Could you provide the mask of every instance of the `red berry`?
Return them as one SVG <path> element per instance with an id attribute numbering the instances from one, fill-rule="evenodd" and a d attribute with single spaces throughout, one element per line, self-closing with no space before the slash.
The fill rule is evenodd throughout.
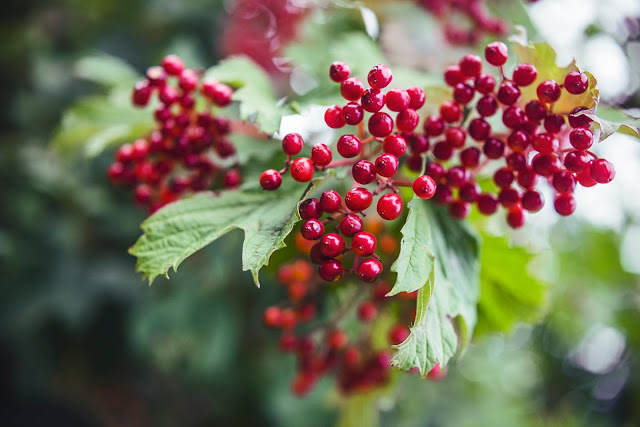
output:
<path id="1" fill-rule="evenodd" d="M 313 198 L 309 198 L 300 203 L 299 208 L 299 213 L 301 218 L 306 220 L 314 218 L 316 219 L 322 217 L 322 210 L 320 206 L 320 200 Z"/>
<path id="2" fill-rule="evenodd" d="M 584 171 L 576 174 L 576 178 L 579 183 L 584 187 L 591 187 L 597 184 L 597 181 L 594 180 L 589 170 Z"/>
<path id="3" fill-rule="evenodd" d="M 408 108 L 398 113 L 396 117 L 396 125 L 399 130 L 405 132 L 410 132 L 414 130 L 417 126 L 419 122 L 419 116 L 417 112 L 410 108 Z"/>
<path id="4" fill-rule="evenodd" d="M 525 216 L 523 211 L 521 207 L 517 206 L 511 208 L 508 213 L 506 218 L 508 225 L 512 228 L 516 229 L 522 227 L 525 223 Z"/>
<path id="5" fill-rule="evenodd" d="M 241 182 L 241 177 L 240 172 L 236 169 L 231 169 L 225 173 L 223 179 L 223 183 L 224 187 L 228 189 L 235 188 L 239 186 Z"/>
<path id="6" fill-rule="evenodd" d="M 385 103 L 385 94 L 381 90 L 377 89 L 369 89 L 364 92 L 361 99 L 361 103 L 362 107 L 365 111 L 374 113 L 377 112 L 384 107 Z"/>
<path id="7" fill-rule="evenodd" d="M 460 200 L 453 200 L 449 205 L 449 213 L 451 217 L 457 220 L 462 220 L 469 215 L 471 209 L 470 204 Z"/>
<path id="8" fill-rule="evenodd" d="M 161 63 L 162 66 L 168 75 L 177 76 L 182 72 L 184 68 L 184 64 L 181 58 L 176 55 L 171 54 L 164 57 Z"/>
<path id="9" fill-rule="evenodd" d="M 467 77 L 475 77 L 480 74 L 482 67 L 482 62 L 480 57 L 476 55 L 471 54 L 467 54 L 460 60 L 459 64 L 460 70 L 463 75 Z"/>
<path id="10" fill-rule="evenodd" d="M 547 113 L 547 109 L 544 104 L 537 100 L 531 100 L 526 104 L 525 109 L 525 114 L 529 120 L 534 122 L 538 122 L 546 117 Z"/>
<path id="11" fill-rule="evenodd" d="M 347 158 L 351 158 L 355 157 L 359 155 L 361 150 L 361 142 L 356 136 L 347 134 L 348 135 L 342 135 L 338 140 L 336 147 L 338 152 L 342 157 Z"/>
<path id="12" fill-rule="evenodd" d="M 405 325 L 401 324 L 397 324 L 390 330 L 388 338 L 392 345 L 398 345 L 405 341 L 409 337 L 410 333 L 409 329 Z"/>
<path id="13" fill-rule="evenodd" d="M 153 195 L 153 188 L 147 184 L 139 184 L 135 187 L 134 194 L 134 199 L 138 204 L 144 205 L 150 203 Z"/>
<path id="14" fill-rule="evenodd" d="M 564 161 L 564 164 L 568 171 L 575 173 L 579 173 L 584 171 L 588 169 L 590 165 L 591 161 L 591 157 L 586 152 L 582 151 L 572 151 L 567 154 Z"/>
<path id="15" fill-rule="evenodd" d="M 496 84 L 495 79 L 491 74 L 482 73 L 475 79 L 474 84 L 474 89 L 478 92 L 482 94 L 487 94 L 492 93 L 494 89 Z"/>
<path id="16" fill-rule="evenodd" d="M 615 176 L 615 170 L 613 165 L 608 161 L 604 159 L 595 159 L 591 164 L 590 169 L 590 173 L 593 180 L 597 182 L 602 184 L 611 182 Z"/>
<path id="17" fill-rule="evenodd" d="M 399 112 L 408 108 L 411 100 L 409 93 L 405 90 L 399 89 L 391 89 L 386 94 L 386 104 L 388 108 L 392 111 Z"/>
<path id="18" fill-rule="evenodd" d="M 291 165 L 291 175 L 293 179 L 299 182 L 306 182 L 310 181 L 313 177 L 314 173 L 314 168 L 313 163 L 310 158 L 302 157 L 293 161 Z"/>
<path id="19" fill-rule="evenodd" d="M 339 83 L 345 80 L 349 76 L 350 72 L 349 66 L 343 62 L 335 62 L 330 65 L 329 75 L 332 80 Z"/>
<path id="20" fill-rule="evenodd" d="M 462 201 L 467 202 L 475 202 L 480 194 L 480 188 L 476 182 L 471 181 L 462 185 L 459 189 L 458 196 Z"/>
<path id="21" fill-rule="evenodd" d="M 325 113 L 324 117 L 325 122 L 330 128 L 337 129 L 342 127 L 347 123 L 342 113 L 342 109 L 339 105 L 335 105 L 328 108 Z"/>
<path id="22" fill-rule="evenodd" d="M 561 168 L 561 163 L 557 156 L 550 154 L 544 154 L 540 153 L 535 156 L 532 161 L 532 167 L 534 171 L 538 174 L 548 178 Z"/>
<path id="23" fill-rule="evenodd" d="M 442 161 L 448 160 L 452 157 L 453 153 L 453 147 L 445 141 L 440 141 L 434 145 L 433 152 L 434 157 L 439 160 L 444 160 Z"/>
<path id="24" fill-rule="evenodd" d="M 270 169 L 263 172 L 260 177 L 260 183 L 261 187 L 265 190 L 275 190 L 279 188 L 282 182 L 281 174 L 277 170 Z"/>
<path id="25" fill-rule="evenodd" d="M 149 82 L 150 86 L 163 86 L 166 82 L 167 75 L 165 71 L 162 67 L 158 66 L 152 66 L 147 69 L 146 73 L 146 77 Z"/>
<path id="26" fill-rule="evenodd" d="M 511 106 L 504 111 L 502 119 L 505 126 L 511 129 L 516 129 L 520 127 L 523 123 L 525 119 L 525 114 L 520 108 L 515 106 Z"/>
<path id="27" fill-rule="evenodd" d="M 378 213 L 384 220 L 393 220 L 399 217 L 403 209 L 403 202 L 400 196 L 394 193 L 387 193 L 378 199 L 377 208 Z"/>
<path id="28" fill-rule="evenodd" d="M 495 66 L 501 66 L 505 64 L 508 58 L 508 50 L 507 46 L 503 43 L 499 41 L 495 41 L 488 44 L 485 49 L 485 57 L 488 63 Z"/>
<path id="29" fill-rule="evenodd" d="M 377 315 L 377 308 L 376 304 L 372 301 L 364 301 L 359 305 L 357 310 L 358 318 L 364 322 L 368 322 L 374 319 Z"/>
<path id="30" fill-rule="evenodd" d="M 575 95 L 584 93 L 587 89 L 589 84 L 589 80 L 586 74 L 581 72 L 577 70 L 574 70 L 567 74 L 564 81 L 564 88 L 571 94 Z"/>
<path id="31" fill-rule="evenodd" d="M 463 128 L 457 127 L 452 127 L 447 129 L 445 136 L 447 143 L 456 148 L 460 148 L 464 147 L 466 138 L 466 134 Z"/>
<path id="32" fill-rule="evenodd" d="M 546 80 L 538 85 L 536 92 L 539 100 L 545 103 L 552 103 L 558 100 L 561 94 L 561 90 L 559 85 L 555 81 L 551 80 Z"/>
<path id="33" fill-rule="evenodd" d="M 358 101 L 362 96 L 364 91 L 364 87 L 360 81 L 357 78 L 351 77 L 341 82 L 340 88 L 341 94 L 344 98 L 350 101 Z"/>
<path id="34" fill-rule="evenodd" d="M 312 247 L 310 251 L 310 258 L 311 262 L 318 265 L 323 263 L 327 259 L 321 251 L 321 247 L 320 242 L 316 242 Z"/>
<path id="35" fill-rule="evenodd" d="M 537 212 L 543 207 L 544 203 L 544 199 L 541 193 L 534 190 L 528 190 L 523 194 L 521 202 L 522 203 L 522 207 L 528 211 L 533 212 Z"/>
<path id="36" fill-rule="evenodd" d="M 289 133 L 283 138 L 282 143 L 283 150 L 285 154 L 290 155 L 296 155 L 302 150 L 304 143 L 302 136 L 296 133 Z"/>
<path id="37" fill-rule="evenodd" d="M 437 136 L 441 134 L 444 130 L 445 124 L 443 119 L 439 116 L 428 116 L 425 120 L 423 127 L 424 131 L 427 136 Z"/>
<path id="38" fill-rule="evenodd" d="M 452 87 L 459 83 L 464 81 L 465 77 L 462 73 L 459 66 L 455 65 L 456 66 L 450 66 L 445 69 L 444 75 L 444 79 L 447 85 L 452 86 Z"/>
<path id="39" fill-rule="evenodd" d="M 141 107 L 146 106 L 149 102 L 151 94 L 151 88 L 147 80 L 141 80 L 136 83 L 133 90 L 132 95 L 132 101 L 134 105 Z"/>
<path id="40" fill-rule="evenodd" d="M 392 79 L 392 74 L 391 70 L 385 64 L 380 64 L 373 67 L 368 74 L 368 78 L 367 79 L 370 86 L 375 89 L 382 89 L 388 86 Z"/>
<path id="41" fill-rule="evenodd" d="M 377 112 L 372 115 L 369 119 L 368 124 L 368 129 L 370 134 L 376 137 L 384 137 L 388 136 L 392 132 L 394 125 L 393 119 L 386 113 L 382 112 Z"/>
<path id="42" fill-rule="evenodd" d="M 570 171 L 562 170 L 557 172 L 553 175 L 552 182 L 553 187 L 560 193 L 570 193 L 574 191 L 576 184 L 576 180 L 574 176 Z"/>
<path id="43" fill-rule="evenodd" d="M 411 170 L 417 172 L 421 171 L 423 162 L 423 159 L 421 155 L 416 153 L 412 153 L 408 158 L 406 164 L 409 170 Z"/>
<path id="44" fill-rule="evenodd" d="M 533 149 L 543 154 L 550 154 L 556 152 L 559 148 L 559 141 L 551 134 L 545 133 L 541 133 L 534 136 L 532 140 L 532 145 Z"/>
<path id="45" fill-rule="evenodd" d="M 458 121 L 462 118 L 462 111 L 460 107 L 455 102 L 449 101 L 444 101 L 441 105 L 439 111 L 442 118 L 445 122 L 450 123 L 454 123 Z"/>
<path id="46" fill-rule="evenodd" d="M 584 107 L 576 107 L 570 112 L 568 117 L 569 125 L 573 128 L 590 128 L 593 121 L 591 118 L 584 114 L 576 115 L 582 111 L 588 110 Z"/>
<path id="47" fill-rule="evenodd" d="M 485 193 L 479 195 L 476 201 L 479 212 L 485 215 L 490 215 L 496 212 L 498 207 L 498 202 L 495 197 L 490 194 Z"/>
<path id="48" fill-rule="evenodd" d="M 375 251 L 377 243 L 376 239 L 374 235 L 368 232 L 359 232 L 353 237 L 352 242 L 352 249 L 355 254 L 359 256 L 364 257 L 372 255 Z"/>
<path id="49" fill-rule="evenodd" d="M 298 345 L 298 341 L 295 335 L 288 333 L 284 333 L 279 340 L 279 346 L 280 350 L 284 353 L 291 353 L 295 351 Z"/>
<path id="50" fill-rule="evenodd" d="M 280 308 L 276 306 L 270 306 L 264 311 L 263 316 L 263 321 L 266 326 L 272 328 L 279 328 L 282 323 L 282 312 Z"/>
<path id="51" fill-rule="evenodd" d="M 529 134 L 522 130 L 516 130 L 509 136 L 507 142 L 509 146 L 513 151 L 518 152 L 524 152 L 527 148 L 529 146 L 530 140 Z"/>
<path id="52" fill-rule="evenodd" d="M 321 238 L 324 233 L 324 226 L 322 222 L 317 219 L 311 218 L 313 219 L 306 220 L 301 229 L 301 233 L 303 237 L 307 240 L 317 240 Z"/>
<path id="53" fill-rule="evenodd" d="M 500 84 L 497 96 L 498 101 L 505 105 L 512 105 L 517 102 L 519 98 L 521 93 L 517 86 L 510 82 L 506 81 Z"/>
<path id="54" fill-rule="evenodd" d="M 483 151 L 486 156 L 491 159 L 498 159 L 504 155 L 505 148 L 505 144 L 500 140 L 496 138 L 490 138 L 485 141 L 483 147 Z"/>
<path id="55" fill-rule="evenodd" d="M 473 168 L 478 166 L 480 157 L 481 155 L 480 150 L 475 147 L 468 147 L 461 151 L 459 155 L 461 164 L 466 168 Z"/>
<path id="56" fill-rule="evenodd" d="M 554 202 L 554 206 L 556 211 L 561 215 L 566 216 L 571 215 L 575 211 L 576 207 L 576 202 L 574 197 L 570 194 L 558 194 Z"/>
<path id="57" fill-rule="evenodd" d="M 336 350 L 340 349 L 346 346 L 348 341 L 348 336 L 345 332 L 341 330 L 335 329 L 328 333 L 326 340 L 327 347 L 331 349 Z"/>
<path id="58" fill-rule="evenodd" d="M 507 168 L 501 168 L 495 172 L 493 177 L 494 181 L 498 187 L 502 188 L 506 188 L 510 187 L 514 180 L 514 175 L 512 171 Z"/>
<path id="59" fill-rule="evenodd" d="M 322 143 L 317 143 L 319 144 L 314 145 L 311 152 L 311 159 L 314 164 L 319 167 L 323 167 L 328 165 L 332 159 L 332 153 L 330 149 L 327 145 Z"/>
<path id="60" fill-rule="evenodd" d="M 474 89 L 469 85 L 465 83 L 459 83 L 454 87 L 453 96 L 454 100 L 458 103 L 462 104 L 466 104 L 470 102 L 473 98 L 474 94 Z"/>
<path id="61" fill-rule="evenodd" d="M 380 261 L 374 258 L 369 258 L 359 263 L 357 269 L 357 273 L 361 280 L 365 282 L 372 282 L 376 280 L 381 273 L 383 269 L 383 267 Z"/>
<path id="62" fill-rule="evenodd" d="M 391 177 L 396 173 L 399 163 L 397 158 L 392 154 L 388 153 L 384 153 L 377 158 L 375 162 L 375 169 L 378 174 L 382 176 L 387 178 Z"/>
<path id="63" fill-rule="evenodd" d="M 374 181 L 376 177 L 376 168 L 373 163 L 366 160 L 360 160 L 353 165 L 352 170 L 352 175 L 354 180 L 360 184 L 366 185 Z"/>
<path id="64" fill-rule="evenodd" d="M 476 105 L 476 109 L 481 116 L 486 117 L 493 116 L 491 115 L 495 114 L 498 108 L 498 104 L 492 95 L 488 95 L 479 99 Z"/>
<path id="65" fill-rule="evenodd" d="M 341 233 L 347 237 L 351 237 L 358 233 L 362 231 L 363 226 L 361 218 L 357 215 L 349 214 L 343 218 L 339 225 L 339 229 Z"/>
<path id="66" fill-rule="evenodd" d="M 520 195 L 519 195 L 518 191 L 512 188 L 505 188 L 500 191 L 498 195 L 498 199 L 501 205 L 508 208 L 513 206 L 519 203 L 520 199 Z"/>
<path id="67" fill-rule="evenodd" d="M 426 98 L 425 92 L 422 88 L 414 86 L 407 89 L 407 93 L 409 94 L 410 99 L 409 108 L 416 110 L 420 109 L 424 105 Z"/>
<path id="68" fill-rule="evenodd" d="M 440 363 L 436 363 L 436 364 L 427 374 L 427 376 L 430 380 L 435 381 L 439 381 L 441 380 L 447 375 L 448 367 L 446 366 L 442 368 L 440 367 Z"/>
<path id="69" fill-rule="evenodd" d="M 373 197 L 370 191 L 365 188 L 361 187 L 357 187 L 348 191 L 345 197 L 345 203 L 348 209 L 355 212 L 359 212 L 364 210 L 368 208 L 372 203 Z"/>
<path id="70" fill-rule="evenodd" d="M 517 177 L 517 181 L 520 186 L 524 189 L 529 189 L 534 188 L 538 180 L 538 176 L 533 169 L 527 168 L 518 172 Z"/>
<path id="71" fill-rule="evenodd" d="M 589 129 L 583 128 L 576 128 L 572 129 L 569 135 L 569 139 L 572 146 L 578 150 L 587 150 L 592 146 L 593 142 L 593 133 Z"/>
<path id="72" fill-rule="evenodd" d="M 343 253 L 345 248 L 345 243 L 343 238 L 339 235 L 335 233 L 328 233 L 322 237 L 321 244 L 321 250 L 324 255 L 331 258 L 335 258 Z"/>
<path id="73" fill-rule="evenodd" d="M 318 269 L 318 273 L 320 277 L 324 280 L 329 282 L 333 282 L 339 280 L 343 276 L 344 272 L 344 268 L 343 263 L 336 259 L 328 259 L 321 263 Z"/>
<path id="74" fill-rule="evenodd" d="M 189 92 L 193 90 L 197 87 L 199 80 L 198 74 L 194 70 L 188 69 L 184 69 L 180 74 L 178 82 L 179 85 L 184 91 Z"/>
<path id="75" fill-rule="evenodd" d="M 521 86 L 527 86 L 531 84 L 536 80 L 537 76 L 537 70 L 533 65 L 529 64 L 518 64 L 515 68 L 513 74 L 513 80 L 516 85 Z"/>
<path id="76" fill-rule="evenodd" d="M 429 199 L 433 197 L 436 191 L 436 184 L 430 176 L 426 175 L 423 175 L 417 178 L 416 178 L 412 185 L 413 190 L 418 197 L 424 199 Z"/>
<path id="77" fill-rule="evenodd" d="M 445 174 L 445 170 L 443 166 L 439 163 L 435 162 L 429 162 L 426 166 L 425 171 L 426 175 L 430 176 L 435 182 L 439 181 L 443 178 Z"/>
<path id="78" fill-rule="evenodd" d="M 468 171 L 461 166 L 455 166 L 450 168 L 447 172 L 446 176 L 447 182 L 450 186 L 456 188 L 460 186 L 464 183 L 469 180 L 469 175 Z"/>
<path id="79" fill-rule="evenodd" d="M 384 139 L 383 144 L 383 150 L 387 153 L 389 153 L 399 158 L 405 154 L 407 148 L 407 144 L 405 139 L 401 136 L 397 135 L 389 135 Z"/>
<path id="80" fill-rule="evenodd" d="M 346 124 L 352 125 L 356 125 L 362 121 L 364 117 L 364 111 L 361 105 L 357 103 L 353 102 L 349 102 L 347 105 L 342 108 L 342 114 L 345 120 Z"/>
<path id="81" fill-rule="evenodd" d="M 488 122 L 483 119 L 479 118 L 474 118 L 469 124 L 469 135 L 477 141 L 483 141 L 488 138 L 491 132 L 491 127 Z"/>
<path id="82" fill-rule="evenodd" d="M 340 210 L 342 203 L 341 197 L 336 191 L 332 190 L 325 190 L 321 195 L 319 203 L 321 210 L 327 213 L 334 213 Z"/>

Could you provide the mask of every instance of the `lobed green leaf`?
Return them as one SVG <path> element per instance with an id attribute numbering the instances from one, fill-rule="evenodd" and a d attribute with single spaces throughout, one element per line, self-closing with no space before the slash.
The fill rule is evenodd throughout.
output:
<path id="1" fill-rule="evenodd" d="M 136 269 L 149 278 L 150 282 L 160 274 L 167 275 L 170 268 L 176 271 L 181 262 L 189 256 L 230 231 L 237 228 L 244 230 L 245 236 L 242 255 L 243 269 L 251 271 L 255 282 L 259 287 L 258 271 L 267 264 L 270 257 L 275 251 L 285 246 L 284 240 L 298 220 L 297 205 L 311 190 L 314 184 L 308 184 L 304 190 L 299 183 L 287 178 L 280 189 L 276 191 L 265 191 L 255 188 L 242 191 L 226 191 L 217 196 L 211 193 L 203 193 L 168 205 L 154 214 L 142 223 L 143 234 L 128 252 L 137 257 Z"/>

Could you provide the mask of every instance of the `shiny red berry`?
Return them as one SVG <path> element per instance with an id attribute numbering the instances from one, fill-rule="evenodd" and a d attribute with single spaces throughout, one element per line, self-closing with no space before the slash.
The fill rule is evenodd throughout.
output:
<path id="1" fill-rule="evenodd" d="M 433 197 L 436 191 L 436 184 L 432 177 L 427 175 L 423 175 L 417 178 L 416 178 L 412 185 L 413 190 L 418 197 L 424 199 L 429 199 Z"/>
<path id="2" fill-rule="evenodd" d="M 501 66 L 505 64 L 508 58 L 508 50 L 507 46 L 503 43 L 499 41 L 495 41 L 488 44 L 485 49 L 485 60 L 492 65 L 497 66 Z"/>
<path id="3" fill-rule="evenodd" d="M 586 74 L 581 72 L 577 70 L 574 70 L 567 74 L 564 81 L 564 88 L 571 94 L 575 95 L 584 93 L 587 89 L 589 84 L 589 80 Z"/>
<path id="4" fill-rule="evenodd" d="M 377 206 L 377 212 L 383 219 L 388 220 L 393 220 L 399 217 L 403 209 L 403 203 L 402 199 L 398 194 L 392 193 L 387 193 L 382 196 L 378 201 Z"/>
<path id="5" fill-rule="evenodd" d="M 310 181 L 313 177 L 314 173 L 314 167 L 313 163 L 310 158 L 302 157 L 293 161 L 291 165 L 291 175 L 293 179 L 299 182 L 306 182 Z"/>
<path id="6" fill-rule="evenodd" d="M 352 249 L 355 254 L 359 256 L 364 257 L 371 255 L 375 252 L 377 241 L 374 235 L 368 232 L 360 232 L 355 234 L 352 240 Z"/>
<path id="7" fill-rule="evenodd" d="M 302 150 L 304 143 L 302 136 L 297 133 L 289 133 L 283 138 L 282 143 L 283 150 L 285 154 L 290 155 L 296 155 Z"/>
<path id="8" fill-rule="evenodd" d="M 371 282 L 375 281 L 382 272 L 383 268 L 382 263 L 378 260 L 374 258 L 368 258 L 368 259 L 361 261 L 357 268 L 357 273 L 361 280 L 365 282 Z"/>
<path id="9" fill-rule="evenodd" d="M 373 67 L 368 74 L 367 80 L 371 88 L 378 89 L 382 89 L 388 86 L 392 79 L 392 74 L 391 70 L 385 64 L 380 64 Z"/>
<path id="10" fill-rule="evenodd" d="M 559 85 L 553 80 L 546 80 L 538 85 L 536 92 L 539 100 L 545 103 L 552 103 L 558 100 L 561 94 L 561 89 Z"/>
<path id="11" fill-rule="evenodd" d="M 341 279 L 344 273 L 344 266 L 340 260 L 334 259 L 329 259 L 322 262 L 319 267 L 318 272 L 319 276 L 324 280 L 329 282 L 333 282 Z"/>
<path id="12" fill-rule="evenodd" d="M 311 152 L 311 159 L 314 164 L 319 167 L 323 167 L 328 165 L 332 159 L 332 153 L 330 149 L 327 145 L 322 143 L 317 143 L 319 144 L 314 145 Z"/>
<path id="13" fill-rule="evenodd" d="M 611 182 L 615 176 L 615 170 L 613 165 L 608 161 L 604 159 L 597 159 L 592 162 L 590 169 L 590 173 L 592 178 L 597 182 L 602 184 Z"/>
<path id="14" fill-rule="evenodd" d="M 342 62 L 335 62 L 330 65 L 329 75 L 332 81 L 340 83 L 349 77 L 350 71 L 349 67 L 346 63 Z"/>
<path id="15" fill-rule="evenodd" d="M 340 88 L 341 94 L 344 98 L 350 101 L 358 101 L 362 96 L 364 91 L 364 87 L 360 81 L 356 78 L 350 77 L 341 82 Z"/>
<path id="16" fill-rule="evenodd" d="M 323 236 L 324 232 L 324 226 L 322 222 L 317 219 L 313 219 L 306 220 L 301 229 L 301 233 L 303 237 L 307 240 L 318 240 Z"/>
<path id="17" fill-rule="evenodd" d="M 513 80 L 516 85 L 521 86 L 527 86 L 531 84 L 536 80 L 537 76 L 537 70 L 533 65 L 524 63 L 526 64 L 518 64 L 515 68 L 513 74 Z"/>
<path id="18" fill-rule="evenodd" d="M 345 248 L 345 243 L 343 238 L 339 235 L 335 233 L 328 233 L 322 237 L 320 244 L 321 251 L 324 255 L 331 258 L 335 258 L 343 253 Z"/>
<path id="19" fill-rule="evenodd" d="M 342 135 L 338 140 L 336 147 L 337 150 L 340 155 L 345 158 L 351 158 L 355 157 L 359 155 L 361 150 L 361 141 L 354 135 Z"/>
<path id="20" fill-rule="evenodd" d="M 351 237 L 358 233 L 362 231 L 363 225 L 361 218 L 357 215 L 349 214 L 343 218 L 339 225 L 339 229 L 341 233 L 347 237 Z"/>
<path id="21" fill-rule="evenodd" d="M 265 190 L 275 190 L 279 188 L 282 182 L 281 174 L 277 170 L 270 169 L 263 172 L 260 177 L 260 183 L 261 187 Z"/>
<path id="22" fill-rule="evenodd" d="M 575 199 L 572 194 L 558 194 L 555 199 L 554 203 L 554 207 L 557 212 L 561 215 L 566 216 L 571 215 L 575 211 L 576 207 L 576 203 Z"/>
<path id="23" fill-rule="evenodd" d="M 340 195 L 334 190 L 325 190 L 321 195 L 319 203 L 321 210 L 327 213 L 334 213 L 340 210 L 342 202 Z"/>
<path id="24" fill-rule="evenodd" d="M 362 211 L 368 208 L 372 204 L 373 197 L 370 191 L 365 188 L 361 187 L 357 187 L 348 191 L 345 197 L 345 204 L 351 211 L 358 212 Z"/>
<path id="25" fill-rule="evenodd" d="M 377 112 L 372 115 L 369 119 L 368 124 L 368 129 L 370 134 L 376 137 L 382 138 L 390 135 L 393 129 L 394 125 L 393 119 L 386 113 L 382 112 Z"/>

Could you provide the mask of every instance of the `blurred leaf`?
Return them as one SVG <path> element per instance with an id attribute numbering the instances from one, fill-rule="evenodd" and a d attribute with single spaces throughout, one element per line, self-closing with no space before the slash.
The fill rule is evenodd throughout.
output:
<path id="1" fill-rule="evenodd" d="M 463 224 L 452 219 L 446 210 L 434 206 L 429 202 L 414 198 L 408 209 L 424 211 L 420 215 L 428 220 L 421 225 L 430 229 L 430 241 L 427 247 L 435 254 L 435 267 L 429 276 L 423 279 L 428 285 L 421 288 L 418 294 L 416 320 L 409 337 L 397 347 L 397 351 L 392 360 L 392 364 L 406 370 L 417 366 L 423 376 L 437 363 L 444 367 L 451 357 L 465 349 L 470 340 L 470 333 L 476 324 L 477 316 L 476 307 L 479 291 L 478 241 Z"/>
<path id="2" fill-rule="evenodd" d="M 284 246 L 284 240 L 298 220 L 297 203 L 311 191 L 313 184 L 308 185 L 303 192 L 300 184 L 287 178 L 278 191 L 266 191 L 254 188 L 241 191 L 226 191 L 217 196 L 210 193 L 203 193 L 168 205 L 154 214 L 141 224 L 144 233 L 129 252 L 138 258 L 136 268 L 152 281 L 157 275 L 166 274 L 172 266 L 175 272 L 184 259 L 235 228 L 243 229 L 245 233 L 243 248 L 243 270 L 251 270 L 255 283 L 259 286 L 258 271 L 267 264 L 272 253 Z"/>
<path id="3" fill-rule="evenodd" d="M 534 65 L 537 70 L 537 79 L 531 84 L 521 89 L 523 103 L 537 98 L 536 90 L 539 84 L 547 80 L 553 80 L 562 85 L 567 74 L 572 71 L 579 70 L 574 59 L 565 67 L 558 66 L 556 62 L 556 51 L 546 42 L 528 42 L 525 29 L 521 27 L 518 35 L 511 37 L 512 47 L 521 63 L 528 63 Z M 581 106 L 588 108 L 593 108 L 597 106 L 599 98 L 599 91 L 596 87 L 597 83 L 596 79 L 588 72 L 582 71 L 588 76 L 589 82 L 588 88 L 583 94 L 573 95 L 564 90 L 561 91 L 561 96 L 553 105 L 553 112 L 557 114 L 566 114 L 575 108 Z"/>
<path id="4" fill-rule="evenodd" d="M 502 18 L 507 23 L 512 26 L 518 25 L 525 28 L 529 37 L 536 39 L 540 38 L 537 29 L 531 20 L 526 7 L 521 0 L 488 0 L 486 4 L 491 14 L 498 18 Z"/>
<path id="5" fill-rule="evenodd" d="M 95 157 L 108 147 L 117 144 L 130 141 L 134 139 L 145 135 L 154 125 L 153 117 L 148 110 L 138 109 L 131 105 L 128 97 L 121 93 L 111 93 L 111 96 L 95 96 L 82 99 L 64 113 L 61 124 L 52 141 L 54 149 L 69 154 L 82 148 L 86 157 Z"/>
<path id="6" fill-rule="evenodd" d="M 522 248 L 510 246 L 505 238 L 484 236 L 481 256 L 480 291 L 480 299 L 478 303 L 478 324 L 475 331 L 476 335 L 497 331 L 504 332 L 510 331 L 517 322 L 521 321 L 532 322 L 540 319 L 544 312 L 547 288 L 543 283 L 530 275 L 527 269 L 533 256 Z"/>
<path id="7" fill-rule="evenodd" d="M 288 114 L 292 111 L 287 107 L 278 105 L 278 100 L 270 79 L 264 70 L 247 57 L 237 56 L 224 60 L 207 70 L 206 78 L 211 78 L 228 84 L 236 89 L 233 95 L 233 101 L 240 101 L 240 119 L 252 121 L 257 124 L 263 132 L 270 134 L 276 132 L 279 128 L 281 118 L 284 114 Z"/>
<path id="8" fill-rule="evenodd" d="M 375 427 L 379 425 L 379 414 L 376 405 L 376 393 L 365 393 L 351 396 L 341 408 L 335 427 Z"/>
<path id="9" fill-rule="evenodd" d="M 78 77 L 109 87 L 130 87 L 140 76 L 136 70 L 120 58 L 119 58 L 102 53 L 97 55 L 85 57 L 77 61 L 74 68 L 74 72 Z"/>
<path id="10" fill-rule="evenodd" d="M 600 129 L 599 143 L 613 134 L 617 132 L 632 136 L 636 138 L 640 138 L 640 110 L 636 109 L 624 110 L 611 107 L 605 107 L 601 106 L 596 109 L 594 108 L 578 112 L 575 116 L 579 116 L 584 115 L 590 118 L 597 124 Z"/>
<path id="11" fill-rule="evenodd" d="M 401 292 L 409 293 L 422 288 L 425 284 L 431 287 L 433 286 L 433 276 L 435 265 L 435 257 L 429 248 L 431 244 L 431 229 L 424 226 L 428 222 L 427 213 L 419 199 L 413 199 L 407 205 L 409 212 L 404 225 L 401 230 L 402 236 L 399 256 L 391 267 L 391 271 L 397 273 L 395 284 L 389 295 L 395 295 Z M 429 298 L 432 292 L 431 288 L 431 292 L 427 291 Z"/>

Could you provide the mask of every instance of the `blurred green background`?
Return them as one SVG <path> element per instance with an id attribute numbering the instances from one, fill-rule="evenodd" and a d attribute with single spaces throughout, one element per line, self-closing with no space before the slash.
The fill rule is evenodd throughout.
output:
<path id="1" fill-rule="evenodd" d="M 170 280 L 157 280 L 151 288 L 134 273 L 134 259 L 125 252 L 136 240 L 144 213 L 132 205 L 126 193 L 108 186 L 104 174 L 112 153 L 90 160 L 63 158 L 47 147 L 64 111 L 77 99 L 97 89 L 74 75 L 74 64 L 80 57 L 102 52 L 123 58 L 141 71 L 171 52 L 180 52 L 189 64 L 212 65 L 221 55 L 216 40 L 225 17 L 222 2 L 199 0 L 102 0 L 32 1 L 6 0 L 0 18 L 0 93 L 0 278 L 0 426 L 207 426 L 211 425 L 324 426 L 340 420 L 346 425 L 359 400 L 336 396 L 329 378 L 304 400 L 292 397 L 288 389 L 295 370 L 293 360 L 276 350 L 277 333 L 262 328 L 261 310 L 281 297 L 280 290 L 267 276 L 258 291 L 240 265 L 241 232 L 234 232 L 189 259 Z M 445 382 L 433 383 L 403 374 L 394 394 L 374 401 L 383 426 L 531 425 L 640 425 L 640 280 L 638 274 L 638 213 L 622 204 L 622 219 L 614 226 L 577 219 L 549 224 L 546 230 L 532 269 L 550 284 L 548 318 L 536 326 L 521 326 L 507 336 L 492 334 L 475 342 L 459 366 L 452 366 Z M 525 243 L 539 230 L 530 228 L 515 237 Z M 629 99 L 626 106 L 638 107 L 637 98 Z"/>

